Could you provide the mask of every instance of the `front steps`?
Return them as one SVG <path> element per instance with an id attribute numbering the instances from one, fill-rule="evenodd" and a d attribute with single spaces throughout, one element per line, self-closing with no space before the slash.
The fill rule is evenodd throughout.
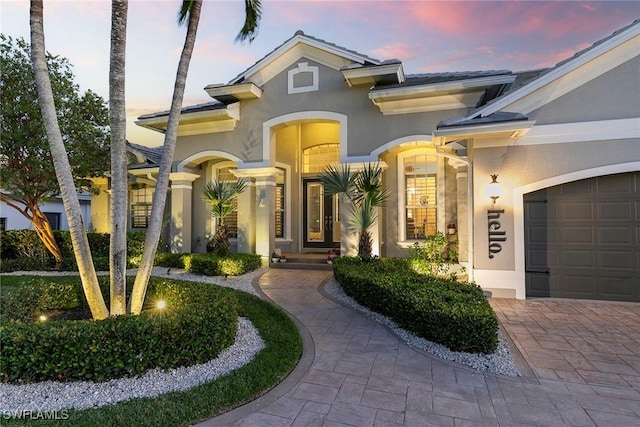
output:
<path id="1" fill-rule="evenodd" d="M 316 270 L 324 270 L 333 271 L 332 265 L 327 264 L 327 254 L 301 253 L 292 253 L 290 254 L 284 254 L 287 258 L 287 262 L 278 262 L 276 263 L 270 262 L 269 266 L 270 268 L 291 269 Z"/>

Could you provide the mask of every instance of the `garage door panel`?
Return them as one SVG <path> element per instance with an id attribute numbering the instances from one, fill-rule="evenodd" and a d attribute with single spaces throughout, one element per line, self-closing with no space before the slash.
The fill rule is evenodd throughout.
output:
<path id="1" fill-rule="evenodd" d="M 618 300 L 623 301 L 640 301 L 640 171 L 593 178 L 552 187 L 525 196 L 525 275 L 527 296 Z M 545 196 L 546 203 L 538 202 Z"/>
<path id="2" fill-rule="evenodd" d="M 530 270 L 537 271 L 546 271 L 550 267 L 556 267 L 558 264 L 558 259 L 556 251 L 551 250 L 539 249 L 529 249 L 526 254 L 527 262 Z"/>
<path id="3" fill-rule="evenodd" d="M 609 202 L 599 202 L 597 205 L 598 219 L 602 221 L 630 221 L 634 216 L 634 211 L 632 201 L 620 202 L 607 201 Z"/>
<path id="4" fill-rule="evenodd" d="M 563 276 L 561 283 L 561 289 L 558 293 L 557 297 L 572 298 L 579 298 L 581 299 L 588 298 L 596 293 L 596 283 L 594 277 L 583 273 L 574 273 L 568 272 Z"/>
<path id="5" fill-rule="evenodd" d="M 633 253 L 625 251 L 614 251 L 600 250 L 598 253 L 598 266 L 601 270 L 606 269 L 613 269 L 631 272 L 634 270 L 636 262 L 635 262 Z"/>
<path id="6" fill-rule="evenodd" d="M 629 247 L 630 250 L 632 245 L 635 242 L 634 237 L 634 229 L 629 226 L 625 227 L 621 226 L 599 226 L 597 229 L 598 242 L 602 245 L 612 245 Z"/>
<path id="7" fill-rule="evenodd" d="M 604 176 L 600 177 L 595 181 L 597 184 L 597 193 L 600 195 L 610 195 L 614 194 L 620 196 L 628 195 L 630 193 L 634 192 L 635 188 L 633 175 L 629 173 L 629 176 L 616 175 Z"/>
<path id="8" fill-rule="evenodd" d="M 561 237 L 562 243 L 567 244 L 587 244 L 592 245 L 594 242 L 594 231 L 592 227 L 582 226 L 576 227 L 572 226 L 568 226 L 561 229 Z"/>
<path id="9" fill-rule="evenodd" d="M 595 262 L 594 263 L 595 258 L 593 252 L 588 250 L 575 250 L 565 249 L 561 254 L 560 259 L 561 265 L 565 268 L 584 268 L 593 269 Z"/>
<path id="10" fill-rule="evenodd" d="M 528 237 L 527 235 L 528 241 L 535 245 L 540 244 L 553 244 L 557 243 L 557 227 L 546 227 L 543 225 L 541 226 L 533 226 L 527 231 Z"/>
<path id="11" fill-rule="evenodd" d="M 533 222 L 538 221 L 543 223 L 547 223 L 549 219 L 552 219 L 556 216 L 551 212 L 549 211 L 548 206 L 544 201 L 539 202 L 533 201 L 535 202 L 529 202 L 529 207 L 527 210 L 527 214 L 526 219 Z"/>
<path id="12" fill-rule="evenodd" d="M 615 276 L 609 277 L 605 276 L 599 278 L 600 295 L 605 299 L 629 301 L 632 300 L 638 300 L 638 282 L 628 277 L 619 277 Z"/>
<path id="13" fill-rule="evenodd" d="M 529 285 L 527 292 L 527 296 L 534 297 L 551 297 L 552 295 L 557 293 L 557 286 L 552 286 L 549 275 L 545 273 L 527 273 L 527 282 Z"/>
<path id="14" fill-rule="evenodd" d="M 594 209 L 593 203 L 589 202 L 568 202 L 563 204 L 559 205 L 558 211 L 561 219 L 564 221 L 583 220 L 593 220 L 593 207 Z"/>
<path id="15" fill-rule="evenodd" d="M 574 185 L 568 186 L 561 186 L 553 187 L 559 189 L 558 193 L 565 197 L 575 195 L 581 196 L 594 194 L 597 188 L 592 181 L 588 180 L 583 180 L 572 183 Z M 554 194 L 554 192 L 547 192 L 550 194 Z"/>

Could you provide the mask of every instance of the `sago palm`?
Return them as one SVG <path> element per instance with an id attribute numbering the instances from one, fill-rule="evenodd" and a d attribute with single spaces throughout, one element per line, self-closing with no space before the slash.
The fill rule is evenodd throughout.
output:
<path id="1" fill-rule="evenodd" d="M 213 237 L 214 247 L 214 252 L 220 255 L 226 255 L 229 251 L 229 243 L 228 228 L 225 219 L 234 212 L 236 205 L 236 197 L 243 192 L 246 186 L 246 179 L 240 179 L 234 182 L 214 180 L 206 185 L 203 191 L 203 199 L 210 204 L 210 211 L 212 216 L 218 220 L 216 231 Z"/>

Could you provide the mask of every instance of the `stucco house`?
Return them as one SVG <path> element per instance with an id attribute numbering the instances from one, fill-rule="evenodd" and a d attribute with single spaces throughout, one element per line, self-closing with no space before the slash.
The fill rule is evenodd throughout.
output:
<path id="1" fill-rule="evenodd" d="M 640 21 L 636 21 L 551 68 L 516 73 L 503 70 L 407 75 L 400 60 L 380 60 L 299 32 L 229 82 L 204 87 L 212 102 L 185 107 L 181 116 L 168 209 L 170 245 L 174 251 L 203 252 L 207 237 L 216 227 L 201 196 L 204 185 L 214 178 L 232 180 L 245 176 L 252 184 L 238 199 L 237 215 L 232 219 L 234 251 L 260 253 L 266 261 L 276 247 L 283 252 L 323 252 L 339 246 L 343 254 L 353 253 L 357 242 L 343 221 L 347 206 L 325 194 L 317 176 L 328 164 L 349 164 L 354 170 L 371 161 L 384 167 L 384 184 L 392 194 L 374 230 L 375 252 L 384 257 L 405 257 L 411 244 L 439 231 L 447 233 L 458 252 L 458 258 L 473 280 L 495 296 L 523 298 L 543 296 L 640 301 Z M 154 160 L 144 156 L 131 172 L 135 179 L 133 200 L 144 199 L 153 189 Z M 168 111 L 141 116 L 138 125 L 164 133 Z M 134 213 L 132 226 L 144 225 Z"/>

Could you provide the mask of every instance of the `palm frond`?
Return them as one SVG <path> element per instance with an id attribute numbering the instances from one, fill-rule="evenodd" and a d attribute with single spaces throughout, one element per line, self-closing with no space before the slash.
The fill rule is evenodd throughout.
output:
<path id="1" fill-rule="evenodd" d="M 356 176 L 352 174 L 349 165 L 342 164 L 341 166 L 330 165 L 319 174 L 319 178 L 324 187 L 325 191 L 330 195 L 343 194 L 351 199 L 353 196 L 354 184 Z"/>
<path id="2" fill-rule="evenodd" d="M 246 179 L 241 178 L 234 182 L 214 180 L 214 181 L 208 183 L 203 190 L 203 199 L 210 204 L 211 213 L 214 217 L 223 219 L 231 214 L 234 210 L 236 206 L 235 201 L 236 197 L 245 189 L 247 183 Z"/>
<path id="3" fill-rule="evenodd" d="M 243 26 L 236 37 L 236 41 L 243 42 L 247 40 L 251 43 L 256 37 L 262 13 L 261 4 L 261 0 L 245 0 L 245 21 Z"/>
<path id="4" fill-rule="evenodd" d="M 182 25 L 186 23 L 188 20 L 189 15 L 196 0 L 183 0 L 183 1 L 180 8 L 178 13 L 177 20 L 178 25 Z"/>

